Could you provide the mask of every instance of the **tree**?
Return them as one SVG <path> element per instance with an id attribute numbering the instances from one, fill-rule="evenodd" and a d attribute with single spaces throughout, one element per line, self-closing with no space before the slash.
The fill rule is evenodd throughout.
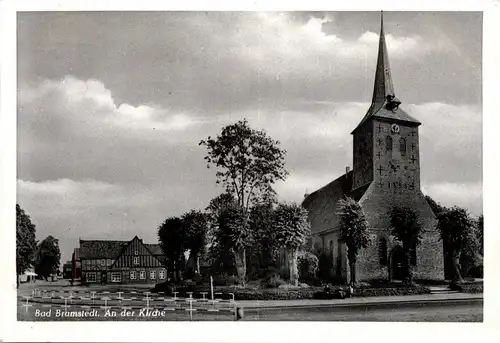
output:
<path id="1" fill-rule="evenodd" d="M 36 229 L 30 218 L 20 206 L 16 203 L 16 270 L 18 277 L 17 282 L 19 285 L 19 275 L 23 274 L 31 265 L 33 261 L 34 254 L 37 248 L 37 243 L 35 237 Z"/>
<path id="2" fill-rule="evenodd" d="M 275 238 L 275 232 L 273 228 L 274 214 L 274 201 L 269 199 L 264 202 L 258 203 L 251 208 L 249 215 L 250 228 L 255 238 L 254 244 L 250 249 L 249 257 L 248 261 L 251 268 L 252 275 L 256 275 L 260 277 L 264 276 L 267 271 L 272 268 L 276 268 L 279 256 L 279 247 Z"/>
<path id="3" fill-rule="evenodd" d="M 453 283 L 460 283 L 463 281 L 460 269 L 460 258 L 462 254 L 473 255 L 476 250 L 477 252 L 477 241 L 475 238 L 475 226 L 473 221 L 470 217 L 466 210 L 455 206 L 440 213 L 438 217 L 438 229 L 440 232 L 442 240 L 448 242 L 453 265 Z"/>
<path id="4" fill-rule="evenodd" d="M 480 250 L 480 254 L 484 256 L 484 217 L 482 213 L 478 218 L 477 220 L 477 224 L 476 235 Z"/>
<path id="5" fill-rule="evenodd" d="M 337 214 L 339 219 L 338 224 L 340 231 L 340 238 L 341 242 L 345 243 L 347 247 L 347 252 L 350 269 L 350 285 L 356 285 L 356 264 L 358 252 L 363 248 L 367 247 L 369 243 L 368 228 L 368 223 L 365 215 L 359 203 L 349 197 L 347 197 L 338 201 L 339 208 Z"/>
<path id="6" fill-rule="evenodd" d="M 167 258 L 168 268 L 169 274 L 171 274 L 174 280 L 178 281 L 182 279 L 182 272 L 184 268 L 185 262 L 184 252 L 186 251 L 186 236 L 181 218 L 177 217 L 169 217 L 158 227 L 158 237 L 161 249 Z"/>
<path id="7" fill-rule="evenodd" d="M 396 206 L 392 208 L 390 215 L 391 234 L 402 243 L 402 246 L 405 257 L 403 261 L 403 268 L 405 275 L 403 282 L 404 284 L 409 285 L 413 284 L 413 272 L 411 262 L 412 251 L 420 244 L 422 227 L 420 222 L 418 213 L 410 207 L 400 206 Z"/>
<path id="8" fill-rule="evenodd" d="M 430 196 L 426 195 L 425 198 L 427 202 L 436 216 L 436 217 L 440 216 L 438 215 L 445 210 L 446 210 L 446 208 L 442 206 L 431 198 Z"/>
<path id="9" fill-rule="evenodd" d="M 228 275 L 234 275 L 234 255 L 231 251 L 231 243 L 226 239 L 227 237 L 218 233 L 218 228 L 217 221 L 223 210 L 229 207 L 239 206 L 231 193 L 222 193 L 211 200 L 207 208 L 209 219 L 209 228 L 207 234 L 208 258 L 210 262 L 212 272 Z"/>
<path id="10" fill-rule="evenodd" d="M 221 251 L 229 251 L 234 257 L 239 284 L 245 285 L 246 277 L 246 250 L 253 242 L 253 236 L 250 227 L 246 212 L 239 206 L 235 204 L 223 207 L 217 214 L 214 222 L 213 233 L 217 246 L 222 247 Z"/>
<path id="11" fill-rule="evenodd" d="M 185 231 L 185 248 L 190 250 L 190 255 L 189 257 L 195 265 L 195 273 L 200 273 L 199 256 L 205 252 L 206 239 L 209 223 L 209 218 L 207 214 L 197 210 L 192 210 L 184 214 L 181 219 L 184 231 Z"/>
<path id="12" fill-rule="evenodd" d="M 279 141 L 274 141 L 263 131 L 250 128 L 246 119 L 223 128 L 220 134 L 214 139 L 210 137 L 205 140 L 200 141 L 200 145 L 206 146 L 208 153 L 205 158 L 208 169 L 212 165 L 217 168 L 217 182 L 224 186 L 227 193 L 233 194 L 238 204 L 246 213 L 254 200 L 264 194 L 273 193 L 272 186 L 277 180 L 284 180 L 288 173 L 284 168 L 284 157 L 287 152 L 279 147 Z"/>
<path id="13" fill-rule="evenodd" d="M 299 277 L 298 272 L 298 254 L 299 248 L 305 245 L 310 234 L 310 225 L 308 221 L 308 211 L 301 206 L 293 203 L 280 203 L 277 207 L 274 213 L 274 223 L 273 228 L 276 242 L 280 246 L 284 248 L 288 258 L 289 264 L 290 283 L 297 286 Z"/>
<path id="14" fill-rule="evenodd" d="M 61 255 L 59 247 L 58 240 L 52 236 L 48 235 L 39 245 L 35 257 L 35 272 L 43 277 L 48 278 L 52 274 L 56 273 L 60 266 L 60 259 Z"/>

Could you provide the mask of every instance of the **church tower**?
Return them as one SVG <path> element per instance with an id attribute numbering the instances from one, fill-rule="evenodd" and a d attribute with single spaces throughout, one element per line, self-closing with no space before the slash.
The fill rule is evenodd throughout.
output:
<path id="1" fill-rule="evenodd" d="M 401 244 L 392 233 L 390 220 L 391 212 L 395 206 L 404 206 L 416 212 L 422 227 L 420 244 L 411 247 L 411 263 L 415 279 L 443 279 L 443 248 L 439 233 L 436 228 L 437 220 L 420 188 L 420 178 L 419 121 L 413 118 L 402 109 L 401 102 L 396 96 L 392 78 L 385 38 L 383 18 L 381 18 L 381 25 L 373 94 L 371 104 L 365 116 L 353 131 L 353 170 L 346 173 L 321 188 L 306 196 L 302 204 L 308 211 L 308 219 L 311 224 L 313 248 L 317 251 L 322 251 L 332 256 L 332 263 L 336 276 L 348 281 L 350 271 L 348 267 L 347 250 L 340 237 L 338 210 L 339 200 L 348 197 L 358 202 L 366 217 L 370 242 L 366 248 L 360 250 L 357 258 L 356 271 L 358 280 L 401 280 L 404 275 L 402 266 L 405 255 Z"/>
<path id="2" fill-rule="evenodd" d="M 384 192 L 393 193 L 408 193 L 420 190 L 419 145 L 418 128 L 421 123 L 409 115 L 400 107 L 401 102 L 396 96 L 394 89 L 385 38 L 383 20 L 382 16 L 379 42 L 379 46 L 372 101 L 371 105 L 364 117 L 352 133 L 353 137 L 353 190 L 372 182 Z"/>

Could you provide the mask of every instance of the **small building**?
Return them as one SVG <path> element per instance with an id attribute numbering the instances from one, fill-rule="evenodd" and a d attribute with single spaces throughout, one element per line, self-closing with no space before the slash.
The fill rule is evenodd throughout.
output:
<path id="1" fill-rule="evenodd" d="M 75 248 L 72 255 L 72 278 L 75 279 L 80 279 L 81 277 L 81 267 L 80 252 L 80 248 Z"/>
<path id="2" fill-rule="evenodd" d="M 73 265 L 72 261 L 67 261 L 67 262 L 63 264 L 63 278 L 68 279 L 72 278 L 73 274 Z"/>
<path id="3" fill-rule="evenodd" d="M 24 273 L 19 276 L 19 282 L 22 283 L 31 282 L 35 282 L 37 274 L 36 274 L 32 268 L 28 269 L 24 272 Z"/>
<path id="4" fill-rule="evenodd" d="M 158 244 L 147 244 L 136 236 L 132 240 L 128 241 L 102 240 L 80 240 L 79 255 L 81 263 L 82 283 L 87 284 L 125 284 L 136 283 L 153 284 L 167 280 L 167 271 L 165 265 L 165 259 L 162 250 Z"/>

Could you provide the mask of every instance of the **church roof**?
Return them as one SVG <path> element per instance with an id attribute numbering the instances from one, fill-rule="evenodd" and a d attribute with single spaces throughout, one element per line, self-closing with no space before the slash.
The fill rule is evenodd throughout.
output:
<path id="1" fill-rule="evenodd" d="M 320 231 L 329 230 L 335 228 L 337 215 L 336 214 L 338 201 L 344 197 L 350 197 L 357 201 L 359 201 L 370 185 L 369 183 L 352 191 L 353 173 L 354 172 L 350 171 L 309 195 L 303 201 L 302 206 L 308 210 L 308 218 L 312 227 L 320 228 Z"/>
<path id="2" fill-rule="evenodd" d="M 417 126 L 421 124 L 420 122 L 412 117 L 400 108 L 399 107 L 401 102 L 395 95 L 394 87 L 391 72 L 383 24 L 383 13 L 381 19 L 381 27 L 379 41 L 379 46 L 376 70 L 375 75 L 373 96 L 371 105 L 364 117 L 352 133 L 353 133 L 369 119 L 372 118 L 387 119 L 397 121 L 403 121 L 407 123 L 411 123 Z"/>

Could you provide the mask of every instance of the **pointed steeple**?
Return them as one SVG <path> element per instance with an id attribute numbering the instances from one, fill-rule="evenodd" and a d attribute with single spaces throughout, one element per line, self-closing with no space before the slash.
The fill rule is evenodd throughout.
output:
<path id="1" fill-rule="evenodd" d="M 410 116 L 398 107 L 402 103 L 395 95 L 394 87 L 392 79 L 385 36 L 383 18 L 383 12 L 381 12 L 381 23 L 378 55 L 375 75 L 374 88 L 371 106 L 364 117 L 352 133 L 353 133 L 369 119 L 374 117 L 395 120 L 395 121 L 412 123 L 418 126 L 420 122 Z"/>
<path id="2" fill-rule="evenodd" d="M 372 103 L 377 104 L 383 104 L 387 100 L 398 100 L 395 97 L 394 87 L 392 79 L 390 66 L 385 38 L 384 28 L 383 23 L 383 12 L 381 12 L 381 24 L 379 42 L 379 47 L 377 63 L 376 70 Z"/>

